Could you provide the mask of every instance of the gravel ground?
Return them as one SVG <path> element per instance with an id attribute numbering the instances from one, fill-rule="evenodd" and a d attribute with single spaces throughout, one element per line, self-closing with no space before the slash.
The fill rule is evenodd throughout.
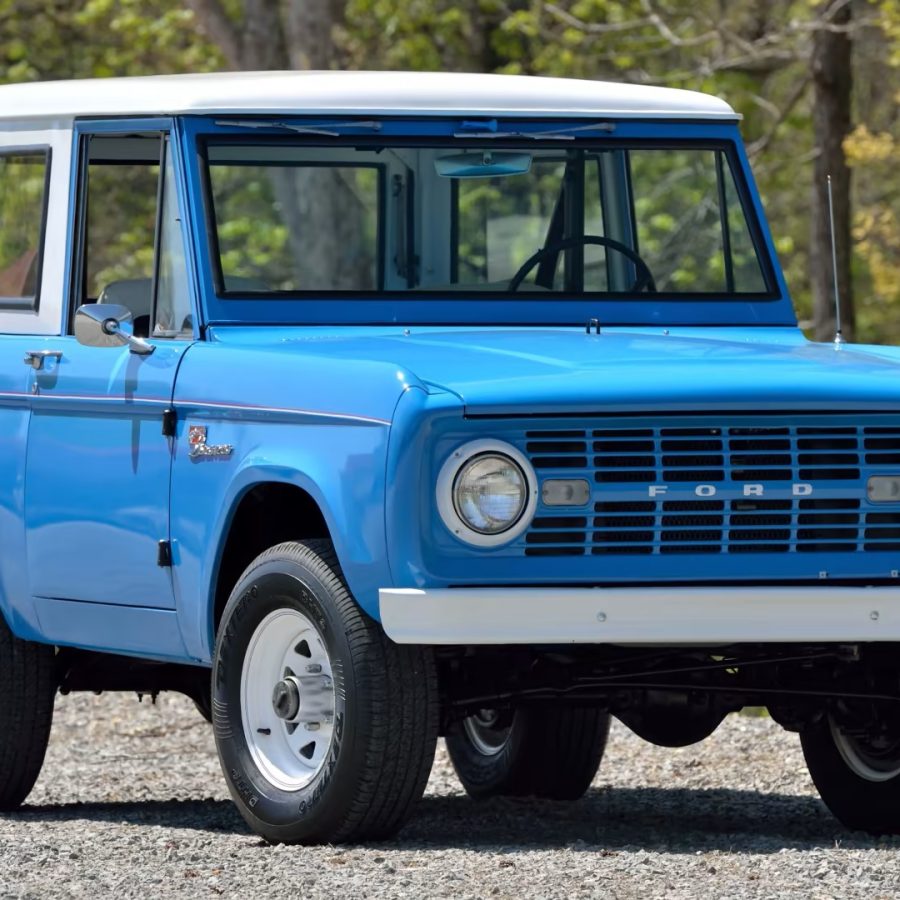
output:
<path id="1" fill-rule="evenodd" d="M 42 776 L 22 812 L 0 818 L 0 897 L 149 897 L 190 896 L 347 898 L 436 897 L 472 898 L 693 897 L 894 897 L 900 894 L 900 840 L 877 840 L 842 830 L 821 805 L 805 771 L 797 739 L 766 719 L 732 715 L 706 743 L 678 750 L 651 747 L 616 724 L 599 774 L 588 796 L 574 804 L 515 800 L 475 803 L 464 797 L 441 747 L 424 800 L 398 840 L 380 845 L 318 848 L 270 847 L 251 834 L 227 798 L 209 728 L 185 698 L 164 694 L 156 707 L 127 696 L 75 696 L 59 698 L 53 736 Z"/>

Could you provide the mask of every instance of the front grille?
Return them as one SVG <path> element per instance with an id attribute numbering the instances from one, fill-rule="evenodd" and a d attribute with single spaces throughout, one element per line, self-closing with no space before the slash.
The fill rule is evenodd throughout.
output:
<path id="1" fill-rule="evenodd" d="M 900 427 L 855 425 L 749 424 L 715 426 L 627 427 L 527 431 L 524 444 L 539 478 L 584 478 L 591 482 L 593 497 L 590 509 L 540 508 L 524 540 L 527 556 L 615 556 L 824 553 L 900 551 L 900 509 L 879 511 L 865 501 L 865 480 L 871 472 L 900 467 Z"/>

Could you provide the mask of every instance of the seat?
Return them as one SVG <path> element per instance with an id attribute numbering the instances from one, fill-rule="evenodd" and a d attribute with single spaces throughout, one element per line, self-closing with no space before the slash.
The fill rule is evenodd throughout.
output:
<path id="1" fill-rule="evenodd" d="M 100 293 L 97 300 L 98 304 L 114 304 L 124 306 L 130 310 L 132 314 L 133 327 L 135 336 L 145 337 L 149 335 L 150 314 L 152 303 L 152 280 L 148 278 L 135 278 L 118 280 L 107 284 Z"/>
<path id="2" fill-rule="evenodd" d="M 115 304 L 124 306 L 131 310 L 133 318 L 150 315 L 152 298 L 152 282 L 150 278 L 135 278 L 111 282 L 104 287 L 99 296 L 97 302 L 103 304 Z"/>

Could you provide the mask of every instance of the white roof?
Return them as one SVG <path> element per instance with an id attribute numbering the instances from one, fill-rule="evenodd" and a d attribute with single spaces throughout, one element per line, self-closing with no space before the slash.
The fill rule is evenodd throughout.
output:
<path id="1" fill-rule="evenodd" d="M 376 72 L 303 71 L 172 75 L 15 84 L 0 87 L 0 118 L 21 119 L 97 116 L 209 113 L 314 114 L 429 114 L 561 116 L 734 120 L 739 118 L 728 104 L 717 97 L 690 91 L 638 85 L 567 79 L 477 74 Z"/>

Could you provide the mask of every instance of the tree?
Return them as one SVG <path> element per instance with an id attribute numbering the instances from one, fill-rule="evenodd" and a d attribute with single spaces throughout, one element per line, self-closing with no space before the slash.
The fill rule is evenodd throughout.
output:
<path id="1" fill-rule="evenodd" d="M 851 21 L 851 3 L 846 0 L 831 0 L 819 6 L 818 19 L 822 26 L 813 32 L 810 62 L 813 88 L 813 140 L 818 151 L 814 159 L 811 211 L 811 234 L 809 264 L 813 295 L 815 339 L 824 341 L 834 338 L 836 330 L 832 257 L 832 239 L 828 203 L 825 188 L 827 176 L 832 180 L 837 287 L 840 293 L 842 329 L 845 339 L 852 340 L 855 328 L 851 275 L 851 225 L 850 170 L 845 156 L 844 143 L 851 130 L 852 66 L 849 26 Z"/>
<path id="2" fill-rule="evenodd" d="M 209 39 L 219 47 L 229 67 L 236 70 L 305 69 L 329 69 L 335 63 L 334 34 L 343 17 L 344 2 L 340 0 L 245 0 L 228 4 L 220 0 L 186 0 L 186 4 L 193 12 L 201 29 Z"/>
<path id="3" fill-rule="evenodd" d="M 0 0 L 0 82 L 97 77 L 116 75 L 138 75 L 183 71 L 206 71 L 222 67 L 222 58 L 217 49 L 198 34 L 193 14 L 181 4 L 170 0 L 90 0 L 76 4 L 68 0 Z"/>

